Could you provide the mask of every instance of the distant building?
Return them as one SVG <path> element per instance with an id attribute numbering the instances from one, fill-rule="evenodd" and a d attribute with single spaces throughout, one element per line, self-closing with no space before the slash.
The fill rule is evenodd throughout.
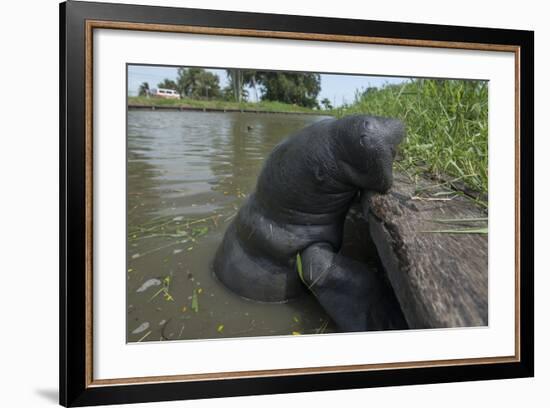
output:
<path id="1" fill-rule="evenodd" d="M 180 95 L 176 90 L 170 89 L 158 88 L 154 88 L 150 91 L 150 95 L 154 97 L 158 97 L 172 99 L 180 99 Z"/>

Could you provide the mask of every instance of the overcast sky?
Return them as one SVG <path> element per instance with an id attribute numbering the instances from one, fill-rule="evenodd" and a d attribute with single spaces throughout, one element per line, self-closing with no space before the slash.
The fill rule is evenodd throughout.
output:
<path id="1" fill-rule="evenodd" d="M 321 91 L 318 97 L 319 101 L 327 97 L 336 108 L 344 103 L 349 103 L 353 102 L 356 90 L 361 90 L 370 87 L 380 87 L 387 83 L 399 83 L 407 80 L 406 78 L 354 75 L 326 74 L 321 74 Z M 152 89 L 165 79 L 175 80 L 177 76 L 177 67 L 133 65 L 128 65 L 128 91 L 129 95 L 133 96 L 137 95 L 140 84 L 147 81 Z M 223 88 L 228 85 L 226 71 L 222 69 L 208 69 L 206 70 L 217 74 L 220 80 L 220 87 Z M 254 101 L 255 96 L 253 91 L 249 91 L 249 100 Z"/>

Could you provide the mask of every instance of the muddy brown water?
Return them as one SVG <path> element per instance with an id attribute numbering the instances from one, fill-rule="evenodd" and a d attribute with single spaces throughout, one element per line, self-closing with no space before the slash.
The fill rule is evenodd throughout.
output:
<path id="1" fill-rule="evenodd" d="M 220 338 L 253 336 L 296 335 L 335 332 L 336 327 L 311 294 L 286 303 L 270 304 L 251 301 L 234 294 L 217 281 L 212 271 L 213 257 L 227 227 L 246 198 L 254 188 L 261 166 L 273 147 L 292 132 L 327 117 L 307 115 L 199 112 L 145 111 L 129 110 L 128 115 L 127 165 L 127 342 Z M 350 222 L 362 225 L 360 211 L 351 211 L 346 229 L 343 249 L 358 258 L 365 257 L 364 243 L 368 240 L 367 231 L 359 227 L 347 227 Z"/>

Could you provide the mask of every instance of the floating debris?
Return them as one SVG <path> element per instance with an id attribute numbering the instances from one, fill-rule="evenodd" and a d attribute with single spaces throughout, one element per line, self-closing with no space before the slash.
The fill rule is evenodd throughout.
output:
<path id="1" fill-rule="evenodd" d="M 217 328 L 217 332 L 220 333 L 222 333 L 224 329 L 224 325 L 222 324 L 220 324 Z"/>
<path id="2" fill-rule="evenodd" d="M 140 342 L 142 341 L 149 336 L 152 332 L 153 331 L 150 331 L 147 333 L 136 342 Z"/>
<path id="3" fill-rule="evenodd" d="M 193 290 L 191 309 L 198 313 L 199 309 L 198 297 L 196 289 Z"/>
<path id="4" fill-rule="evenodd" d="M 162 292 L 166 301 L 174 301 L 174 299 L 169 292 L 169 287 L 171 282 L 171 278 L 170 276 L 166 276 L 162 281 L 163 287 L 158 290 L 150 299 L 149 302 L 156 298 Z"/>
<path id="5" fill-rule="evenodd" d="M 328 325 L 329 321 L 327 320 L 325 320 L 322 324 L 316 331 L 317 334 L 321 334 L 324 333 Z"/>
<path id="6" fill-rule="evenodd" d="M 150 323 L 148 322 L 144 322 L 131 332 L 133 333 L 131 334 L 137 334 L 141 333 L 145 331 L 150 327 Z"/>
<path id="7" fill-rule="evenodd" d="M 151 287 L 158 286 L 162 284 L 162 282 L 161 280 L 156 278 L 152 278 L 143 283 L 136 291 L 138 293 L 144 292 Z"/>
<path id="8" fill-rule="evenodd" d="M 206 234 L 209 230 L 209 228 L 208 226 L 204 226 L 202 227 L 196 227 L 192 228 L 192 232 L 191 233 L 194 238 L 196 238 Z"/>

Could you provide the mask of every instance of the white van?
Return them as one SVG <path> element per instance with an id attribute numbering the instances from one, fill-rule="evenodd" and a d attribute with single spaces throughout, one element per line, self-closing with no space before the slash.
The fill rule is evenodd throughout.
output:
<path id="1" fill-rule="evenodd" d="M 158 89 L 152 89 L 151 95 L 157 97 L 167 98 L 172 99 L 180 99 L 180 95 L 176 90 L 160 88 L 156 88 Z"/>

